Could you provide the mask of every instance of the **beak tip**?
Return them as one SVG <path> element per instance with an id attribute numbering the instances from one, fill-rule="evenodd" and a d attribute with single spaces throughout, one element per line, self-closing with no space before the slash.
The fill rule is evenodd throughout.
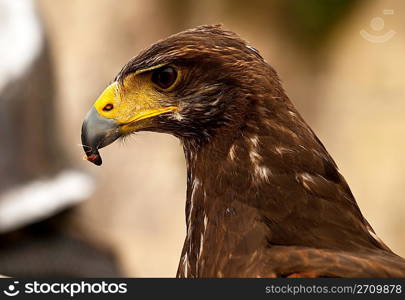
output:
<path id="1" fill-rule="evenodd" d="M 98 166 L 102 165 L 102 160 L 100 155 L 98 149 L 102 148 L 110 144 L 117 139 L 120 135 L 116 121 L 112 119 L 107 119 L 99 115 L 94 106 L 86 116 L 82 126 L 81 135 L 81 139 L 84 151 L 86 155 L 84 159 Z"/>
<path id="2" fill-rule="evenodd" d="M 94 154 L 94 153 L 90 155 L 85 157 L 86 160 L 98 166 L 101 166 L 102 164 L 102 160 L 100 155 L 98 154 Z"/>

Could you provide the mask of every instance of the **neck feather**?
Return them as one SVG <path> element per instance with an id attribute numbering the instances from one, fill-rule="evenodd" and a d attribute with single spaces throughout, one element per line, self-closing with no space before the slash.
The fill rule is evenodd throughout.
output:
<path id="1" fill-rule="evenodd" d="M 182 260 L 184 276 L 202 276 L 204 271 L 208 274 L 213 274 L 212 266 L 216 266 L 222 256 L 238 252 L 239 236 L 229 236 L 229 231 L 237 229 L 247 234 L 249 242 L 243 251 L 252 252 L 261 247 L 265 247 L 271 234 L 271 229 L 266 222 L 266 218 L 273 219 L 270 215 L 263 217 L 262 211 L 271 212 L 275 219 L 283 216 L 289 208 L 281 201 L 284 197 L 283 193 L 288 192 L 281 189 L 279 175 L 284 174 L 295 181 L 299 174 L 306 175 L 295 162 L 303 153 L 316 152 L 328 162 L 330 159 L 325 150 L 299 115 L 286 99 L 277 98 L 255 103 L 238 125 L 218 129 L 214 135 L 204 142 L 183 141 L 187 167 L 187 194 L 186 211 L 187 233 Z M 206 250 L 214 248 L 215 255 L 205 255 Z M 253 227 L 251 234 L 245 232 Z M 221 239 L 227 239 L 226 243 L 221 243 Z M 331 160 L 332 168 L 334 164 Z"/>

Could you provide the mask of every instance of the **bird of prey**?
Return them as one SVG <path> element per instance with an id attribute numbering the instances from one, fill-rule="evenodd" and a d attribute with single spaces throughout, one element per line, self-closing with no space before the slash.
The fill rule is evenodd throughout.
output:
<path id="1" fill-rule="evenodd" d="M 87 159 L 97 165 L 102 163 L 99 149 L 108 145 L 118 138 L 141 130 L 168 133 L 178 137 L 183 145 L 187 167 L 186 221 L 187 232 L 177 273 L 177 277 L 405 277 L 405 260 L 395 254 L 378 238 L 360 210 L 347 184 L 327 150 L 297 111 L 282 88 L 277 73 L 262 57 L 258 51 L 235 34 L 217 25 L 205 25 L 178 33 L 156 43 L 129 61 L 96 101 L 84 120 L 81 137 Z"/>

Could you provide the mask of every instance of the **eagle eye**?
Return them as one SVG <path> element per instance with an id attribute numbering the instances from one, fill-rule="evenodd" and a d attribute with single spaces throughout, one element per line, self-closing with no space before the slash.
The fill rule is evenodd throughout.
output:
<path id="1" fill-rule="evenodd" d="M 167 89 L 171 87 L 175 82 L 177 78 L 177 72 L 174 68 L 170 66 L 166 66 L 158 69 L 154 71 L 151 78 L 152 82 L 156 84 L 159 88 L 163 89 Z"/>

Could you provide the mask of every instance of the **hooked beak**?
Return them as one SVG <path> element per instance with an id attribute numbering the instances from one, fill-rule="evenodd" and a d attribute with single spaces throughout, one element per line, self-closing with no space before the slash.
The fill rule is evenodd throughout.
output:
<path id="1" fill-rule="evenodd" d="M 160 96 L 155 91 L 154 87 L 138 78 L 127 77 L 121 85 L 116 81 L 109 85 L 102 93 L 86 116 L 82 126 L 82 131 L 81 136 L 83 148 L 86 154 L 86 159 L 98 166 L 102 164 L 102 160 L 98 150 L 112 143 L 121 136 L 130 134 L 137 131 L 153 128 L 154 124 L 153 117 L 166 113 L 177 111 L 177 107 L 173 106 L 162 106 L 159 99 Z M 135 86 L 138 88 L 128 88 Z M 128 84 L 128 80 L 133 80 L 129 83 Z"/>
<path id="2" fill-rule="evenodd" d="M 102 160 L 98 150 L 112 143 L 122 135 L 120 131 L 120 125 L 115 120 L 106 118 L 100 115 L 93 106 L 86 116 L 82 126 L 81 139 L 83 148 L 86 154 L 86 159 L 91 162 L 98 166 L 102 165 Z"/>

